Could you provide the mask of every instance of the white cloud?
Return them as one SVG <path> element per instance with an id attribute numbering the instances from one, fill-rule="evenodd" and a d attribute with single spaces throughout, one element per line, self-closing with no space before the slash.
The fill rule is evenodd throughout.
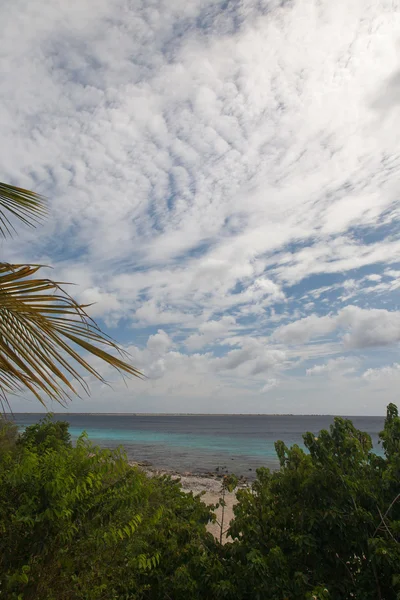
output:
<path id="1" fill-rule="evenodd" d="M 326 362 L 322 364 L 316 365 L 306 370 L 306 375 L 313 375 L 332 376 L 353 374 L 355 371 L 359 363 L 359 361 L 353 357 L 342 357 L 344 356 L 333 359 L 331 359 Z"/>
<path id="2" fill-rule="evenodd" d="M 162 330 L 158 330 L 157 334 L 152 335 L 148 338 L 147 345 L 147 349 L 156 354 L 165 354 L 167 350 L 171 347 L 173 343 L 171 339 L 166 332 Z"/>
<path id="3" fill-rule="evenodd" d="M 206 321 L 199 326 L 198 333 L 190 335 L 185 341 L 186 347 L 190 350 L 197 350 L 208 344 L 217 340 L 228 333 L 230 331 L 235 328 L 236 322 L 235 318 L 232 316 L 225 316 L 218 320 Z"/>
<path id="4" fill-rule="evenodd" d="M 346 331 L 341 339 L 347 348 L 362 348 L 391 345 L 400 341 L 400 311 L 389 311 L 385 309 L 365 309 L 349 305 L 341 310 L 335 315 L 318 316 L 312 315 L 279 328 L 275 333 L 275 338 L 286 343 L 296 344 L 306 342 L 337 330 Z"/>
<path id="5" fill-rule="evenodd" d="M 287 366 L 282 356 L 269 357 L 269 368 L 263 372 L 255 375 L 251 374 L 254 359 L 263 355 L 263 345 L 258 343 L 258 351 L 248 352 L 243 361 L 234 369 L 221 369 L 220 359 L 213 357 L 211 353 L 187 355 L 173 349 L 165 332 L 160 331 L 153 336 L 161 342 L 153 345 L 153 340 L 144 348 L 133 346 L 126 347 L 136 365 L 144 370 L 149 378 L 142 382 L 137 379 L 122 381 L 113 370 L 97 359 L 91 359 L 95 366 L 111 385 L 102 385 L 88 377 L 87 381 L 92 389 L 92 396 L 83 398 L 79 404 L 74 400 L 71 408 L 75 411 L 90 412 L 104 411 L 109 412 L 193 412 L 193 407 L 200 407 L 195 412 L 223 413 L 227 412 L 333 414 L 351 415 L 356 414 L 371 415 L 384 414 L 387 402 L 397 402 L 400 371 L 396 364 L 384 368 L 370 369 L 360 377 L 351 369 L 358 369 L 362 362 L 348 357 L 340 357 L 336 360 L 329 359 L 324 370 L 301 375 L 279 377 L 279 373 Z M 17 411 L 40 411 L 41 407 L 27 399 L 16 399 L 14 406 Z M 60 410 L 59 406 L 51 406 L 52 410 Z"/>
<path id="6" fill-rule="evenodd" d="M 269 374 L 274 371 L 283 368 L 286 358 L 286 354 L 283 350 L 269 346 L 261 341 L 254 339 L 243 340 L 239 349 L 230 350 L 224 357 L 215 359 L 216 370 L 224 372 L 234 370 L 237 376 L 252 376 Z"/>
<path id="7" fill-rule="evenodd" d="M 90 316 L 96 317 L 119 311 L 121 307 L 120 299 L 113 293 L 102 292 L 97 286 L 92 288 L 88 288 L 79 294 L 80 301 L 84 304 L 90 305 Z"/>
<path id="8" fill-rule="evenodd" d="M 373 382 L 378 382 L 382 380 L 400 379 L 400 363 L 394 363 L 394 364 L 386 366 L 379 368 L 371 368 L 367 370 L 363 373 L 363 377 L 367 380 Z"/>
<path id="9" fill-rule="evenodd" d="M 135 316 L 141 324 L 162 324 L 181 323 L 188 319 L 191 320 L 191 315 L 185 315 L 173 309 L 169 306 L 162 305 L 153 300 L 149 300 L 149 301 L 141 303 L 135 312 Z"/>
<path id="10" fill-rule="evenodd" d="M 362 348 L 391 345 L 400 341 L 400 311 L 389 311 L 381 309 L 374 309 L 364 310 L 354 306 L 349 306 L 342 310 L 338 319 L 339 326 L 350 329 L 350 331 L 344 335 L 343 340 L 345 345 L 350 348 Z"/>
<path id="11" fill-rule="evenodd" d="M 15 0 L 4 16 L 0 43 L 0 177 L 51 196 L 51 217 L 40 233 L 23 231 L 21 238 L 3 247 L 6 260 L 56 263 L 55 278 L 77 283 L 71 291 L 82 302 L 96 302 L 91 313 L 114 327 L 122 317 L 134 339 L 143 327 L 168 327 L 170 345 L 161 331 L 134 357 L 170 389 L 187 389 L 183 371 L 192 369 L 215 380 L 213 391 L 224 377 L 275 378 L 271 373 L 287 367 L 287 361 L 302 361 L 311 351 L 316 358 L 339 351 L 333 349 L 338 334 L 347 348 L 381 347 L 399 341 L 398 310 L 377 310 L 399 287 L 400 242 L 394 232 L 400 218 L 397 185 L 399 124 L 396 114 L 400 10 L 390 0 L 367 4 L 362 0 L 226 3 L 210 0 L 98 0 L 95 12 L 90 1 Z M 350 298 L 368 297 L 369 306 L 342 308 Z M 312 349 L 285 347 L 317 340 Z M 186 357 L 183 349 L 209 352 Z"/>
<path id="12" fill-rule="evenodd" d="M 311 339 L 325 335 L 332 332 L 336 328 L 335 320 L 329 315 L 321 317 L 314 314 L 280 327 L 275 332 L 274 337 L 278 340 L 286 343 L 299 344 L 309 341 Z"/>
<path id="13" fill-rule="evenodd" d="M 283 255 L 278 265 L 274 270 L 279 279 L 287 283 L 294 284 L 311 275 L 331 273 L 329 274 L 342 273 L 372 265 L 396 263 L 400 261 L 400 242 L 391 240 L 367 244 L 356 242 L 350 237 L 342 237 L 327 245 L 326 241 L 320 244 L 315 244 L 290 256 Z"/>

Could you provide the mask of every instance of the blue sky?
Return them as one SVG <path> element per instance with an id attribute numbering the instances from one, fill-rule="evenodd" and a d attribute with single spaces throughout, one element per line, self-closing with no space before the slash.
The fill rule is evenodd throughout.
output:
<path id="1" fill-rule="evenodd" d="M 19 238 L 1 245 L 5 260 L 37 262 L 54 265 L 48 276 L 77 285 L 69 290 L 80 302 L 95 303 L 89 311 L 149 377 L 144 381 L 123 381 L 105 367 L 97 364 L 111 386 L 90 381 L 92 396 L 75 399 L 68 409 L 78 412 L 224 412 L 384 414 L 386 403 L 397 400 L 400 378 L 400 238 L 399 234 L 400 130 L 400 6 L 390 0 L 317 1 L 103 0 L 74 2 L 58 0 L 12 0 L 4 11 L 0 56 L 0 179 L 47 194 L 51 207 L 50 218 L 38 231 L 21 230 Z M 14 410 L 41 410 L 33 400 L 26 396 L 12 400 Z"/>

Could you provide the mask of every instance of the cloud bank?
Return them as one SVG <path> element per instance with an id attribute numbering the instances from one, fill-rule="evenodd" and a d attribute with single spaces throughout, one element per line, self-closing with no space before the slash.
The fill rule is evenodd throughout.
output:
<path id="1" fill-rule="evenodd" d="M 400 331 L 398 292 L 400 284 L 400 256 L 398 183 L 400 172 L 399 137 L 400 7 L 390 0 L 339 2 L 304 0 L 217 1 L 109 0 L 71 2 L 14 0 L 7 5 L 0 44 L 0 85 L 0 179 L 42 192 L 51 198 L 51 218 L 39 232 L 26 232 L 2 250 L 8 260 L 54 263 L 56 278 L 77 283 L 71 291 L 83 302 L 95 302 L 91 312 L 114 338 L 120 339 L 149 378 L 145 383 L 114 383 L 114 391 L 94 385 L 91 399 L 74 401 L 73 410 L 156 410 L 160 412 L 334 412 L 380 414 L 397 393 L 393 378 L 384 378 L 378 394 L 374 378 L 364 374 L 396 364 Z M 36 408 L 27 399 L 16 400 L 15 409 Z M 317 375 L 324 372 L 329 372 L 329 386 Z"/>

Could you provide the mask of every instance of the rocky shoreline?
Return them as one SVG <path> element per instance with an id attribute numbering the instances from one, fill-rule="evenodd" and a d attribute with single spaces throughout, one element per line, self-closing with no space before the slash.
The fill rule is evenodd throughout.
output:
<path id="1" fill-rule="evenodd" d="M 199 493 L 203 491 L 208 491 L 216 493 L 221 491 L 223 477 L 229 473 L 227 469 L 222 468 L 213 472 L 209 472 L 196 474 L 188 471 L 181 472 L 174 470 L 159 469 L 148 462 L 129 461 L 129 465 L 138 467 L 144 471 L 148 476 L 157 476 L 168 475 L 175 479 L 179 479 L 183 489 L 195 493 Z M 247 479 L 242 476 L 239 480 L 238 488 L 247 487 L 250 485 Z"/>

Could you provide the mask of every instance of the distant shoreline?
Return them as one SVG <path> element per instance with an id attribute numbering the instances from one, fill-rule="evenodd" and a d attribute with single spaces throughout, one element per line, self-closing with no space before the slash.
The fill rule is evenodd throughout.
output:
<path id="1" fill-rule="evenodd" d="M 45 415 L 50 413 L 56 416 L 103 416 L 136 417 L 291 417 L 295 418 L 304 417 L 330 417 L 328 418 L 340 417 L 348 419 L 367 418 L 373 418 L 384 419 L 386 415 L 356 415 L 317 413 L 306 414 L 284 413 L 154 413 L 126 412 L 122 413 L 96 412 L 56 412 L 50 410 L 46 412 L 35 412 L 15 411 L 12 413 L 6 413 L 7 416 L 20 415 Z"/>
<path id="2" fill-rule="evenodd" d="M 53 411 L 41 412 L 29 412 L 15 411 L 11 414 L 41 415 L 50 413 L 59 416 L 73 415 L 86 416 L 129 416 L 152 417 L 168 416 L 175 417 L 230 417 L 253 416 L 280 417 L 334 417 L 339 415 L 321 413 L 307 414 L 281 413 L 141 413 L 137 412 L 127 413 L 86 412 L 57 412 Z M 369 417 L 376 418 L 380 418 L 382 415 L 366 415 Z M 347 415 L 350 417 L 361 417 L 365 415 Z"/>

